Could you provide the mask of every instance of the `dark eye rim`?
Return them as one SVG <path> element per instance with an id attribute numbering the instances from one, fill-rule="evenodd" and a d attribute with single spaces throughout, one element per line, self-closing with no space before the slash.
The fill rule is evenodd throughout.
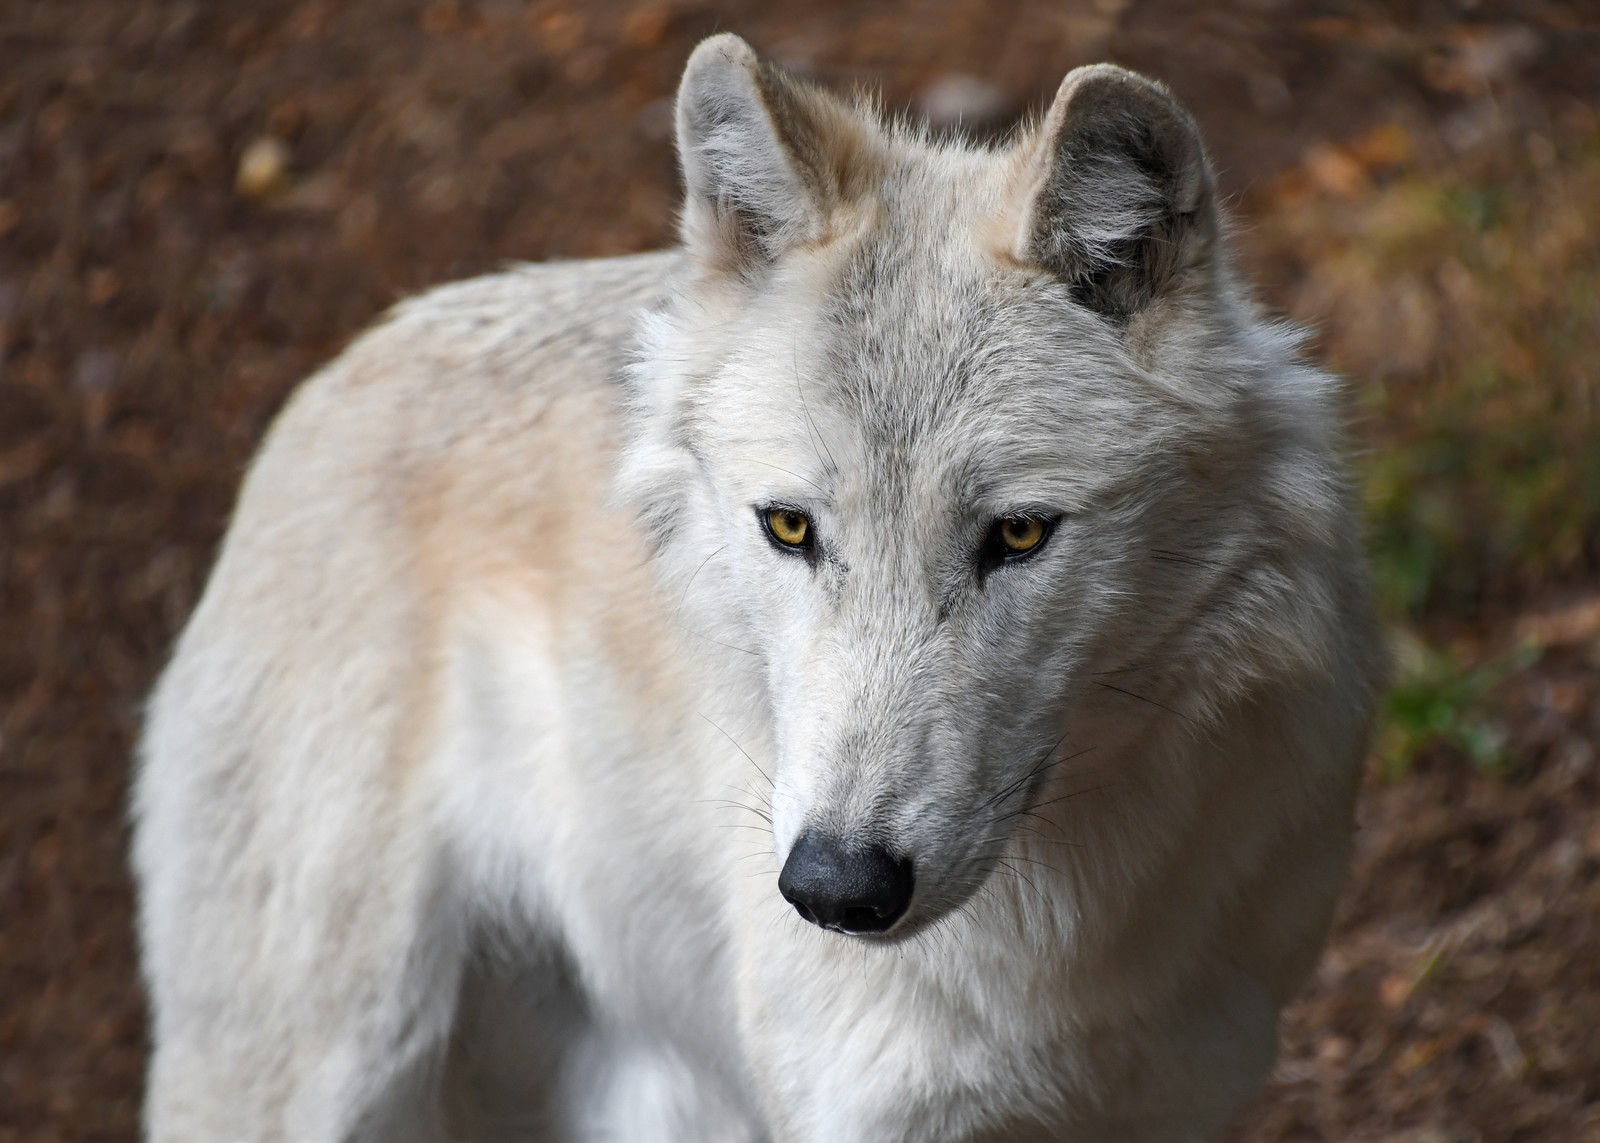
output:
<path id="1" fill-rule="evenodd" d="M 983 542 L 979 558 L 979 572 L 985 572 L 1004 565 L 1017 563 L 1031 558 L 1047 547 L 1062 518 L 1063 514 L 1034 511 L 1019 511 L 997 517 L 993 520 Z M 1000 532 L 1006 521 L 1019 519 L 1034 521 L 1043 526 L 1043 532 L 1037 543 L 1025 551 L 1015 551 L 1006 545 Z"/>
<path id="2" fill-rule="evenodd" d="M 774 503 L 756 506 L 756 514 L 764 535 L 779 550 L 788 554 L 806 555 L 815 551 L 815 522 L 809 513 L 794 505 L 782 503 Z M 777 512 L 787 512 L 796 514 L 806 520 L 806 532 L 805 539 L 797 544 L 784 541 L 773 532 L 770 517 Z"/>

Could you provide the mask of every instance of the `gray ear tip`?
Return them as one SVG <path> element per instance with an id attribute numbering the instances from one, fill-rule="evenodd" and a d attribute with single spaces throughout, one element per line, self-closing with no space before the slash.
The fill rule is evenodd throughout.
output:
<path id="1" fill-rule="evenodd" d="M 685 67 L 684 82 L 711 69 L 734 67 L 751 68 L 758 62 L 757 54 L 745 40 L 732 32 L 722 32 L 702 40 L 691 53 Z"/>
<path id="2" fill-rule="evenodd" d="M 1077 67 L 1068 73 L 1063 82 L 1063 87 L 1077 83 L 1120 83 L 1148 87 L 1160 87 L 1157 82 L 1137 72 L 1110 62 L 1098 62 Z"/>
<path id="3" fill-rule="evenodd" d="M 1063 107 L 1070 102 L 1079 104 L 1135 105 L 1150 111 L 1165 111 L 1187 121 L 1191 118 L 1165 85 L 1147 76 L 1112 63 L 1096 63 L 1075 68 L 1064 77 L 1057 96 L 1057 105 Z"/>

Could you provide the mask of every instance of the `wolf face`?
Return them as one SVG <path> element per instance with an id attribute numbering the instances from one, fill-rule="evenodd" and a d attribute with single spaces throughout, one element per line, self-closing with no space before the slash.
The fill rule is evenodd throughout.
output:
<path id="1" fill-rule="evenodd" d="M 1297 577 L 1293 561 L 1345 542 L 1326 378 L 1294 362 L 1294 340 L 1253 323 L 1220 255 L 1211 177 L 1193 123 L 1158 86 L 1111 67 L 1071 74 L 1044 121 L 1002 152 L 976 151 L 893 128 L 769 69 L 737 42 L 710 41 L 692 60 L 679 98 L 679 143 L 688 191 L 683 231 L 694 269 L 675 301 L 650 321 L 634 383 L 634 441 L 624 452 L 621 491 L 638 506 L 699 633 L 732 650 L 772 715 L 771 812 L 783 891 L 807 919 L 851 933 L 914 933 L 979 889 L 1048 784 L 1117 734 L 1130 738 L 1152 720 L 1199 729 L 1232 684 L 1297 665 L 1321 642 L 1318 590 Z"/>

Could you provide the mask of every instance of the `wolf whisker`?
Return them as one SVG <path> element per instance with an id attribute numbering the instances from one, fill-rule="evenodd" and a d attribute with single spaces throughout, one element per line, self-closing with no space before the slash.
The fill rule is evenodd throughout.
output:
<path id="1" fill-rule="evenodd" d="M 796 389 L 808 427 L 808 432 L 812 438 L 813 450 L 817 452 L 817 446 L 820 442 L 822 451 L 827 453 L 827 460 L 831 471 L 836 472 L 839 468 L 826 441 L 821 435 L 809 411 L 809 406 L 806 400 L 797 358 L 798 352 L 797 346 L 792 346 L 792 366 L 796 385 Z M 822 455 L 818 452 L 818 460 L 822 460 Z"/>
<path id="2" fill-rule="evenodd" d="M 1037 817 L 1039 810 L 1064 802 L 1072 800 L 1084 795 L 1114 787 L 1120 783 L 1109 782 L 1098 785 L 1070 792 L 1037 804 L 1015 811 L 996 820 L 997 823 L 1011 820 L 1016 817 L 1027 816 Z"/>
<path id="3" fill-rule="evenodd" d="M 1155 700 L 1118 686 L 1097 680 L 1095 685 L 1147 704 L 1172 714 L 1187 722 L 1194 722 L 1191 718 L 1182 712 Z"/>
<path id="4" fill-rule="evenodd" d="M 698 712 L 699 716 L 726 738 L 750 763 L 761 777 L 767 782 L 770 791 L 773 787 L 772 778 L 766 773 L 744 747 L 724 729 L 702 712 Z"/>
<path id="5" fill-rule="evenodd" d="M 828 490 L 813 480 L 792 470 L 757 458 L 745 457 L 733 458 L 748 463 L 759 464 L 787 474 L 809 485 L 825 496 Z"/>

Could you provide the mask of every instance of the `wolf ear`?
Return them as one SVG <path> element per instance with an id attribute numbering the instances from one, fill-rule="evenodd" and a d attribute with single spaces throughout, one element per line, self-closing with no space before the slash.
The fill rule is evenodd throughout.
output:
<path id="1" fill-rule="evenodd" d="M 1066 76 L 1033 144 L 1019 242 L 1021 260 L 1046 267 L 1067 283 L 1080 303 L 1121 323 L 1129 320 L 1163 296 L 1175 291 L 1210 267 L 1218 230 L 1212 175 L 1195 122 L 1160 85 L 1119 67 L 1103 64 L 1077 68 Z"/>
<path id="2" fill-rule="evenodd" d="M 762 59 L 739 37 L 725 33 L 703 41 L 692 53 L 679 88 L 676 111 L 677 148 L 687 191 L 682 222 L 683 239 L 692 254 L 713 266 L 747 272 L 769 265 L 789 248 L 826 240 L 834 211 L 855 195 L 870 163 L 876 130 L 859 114 L 830 95 L 797 81 Z"/>

